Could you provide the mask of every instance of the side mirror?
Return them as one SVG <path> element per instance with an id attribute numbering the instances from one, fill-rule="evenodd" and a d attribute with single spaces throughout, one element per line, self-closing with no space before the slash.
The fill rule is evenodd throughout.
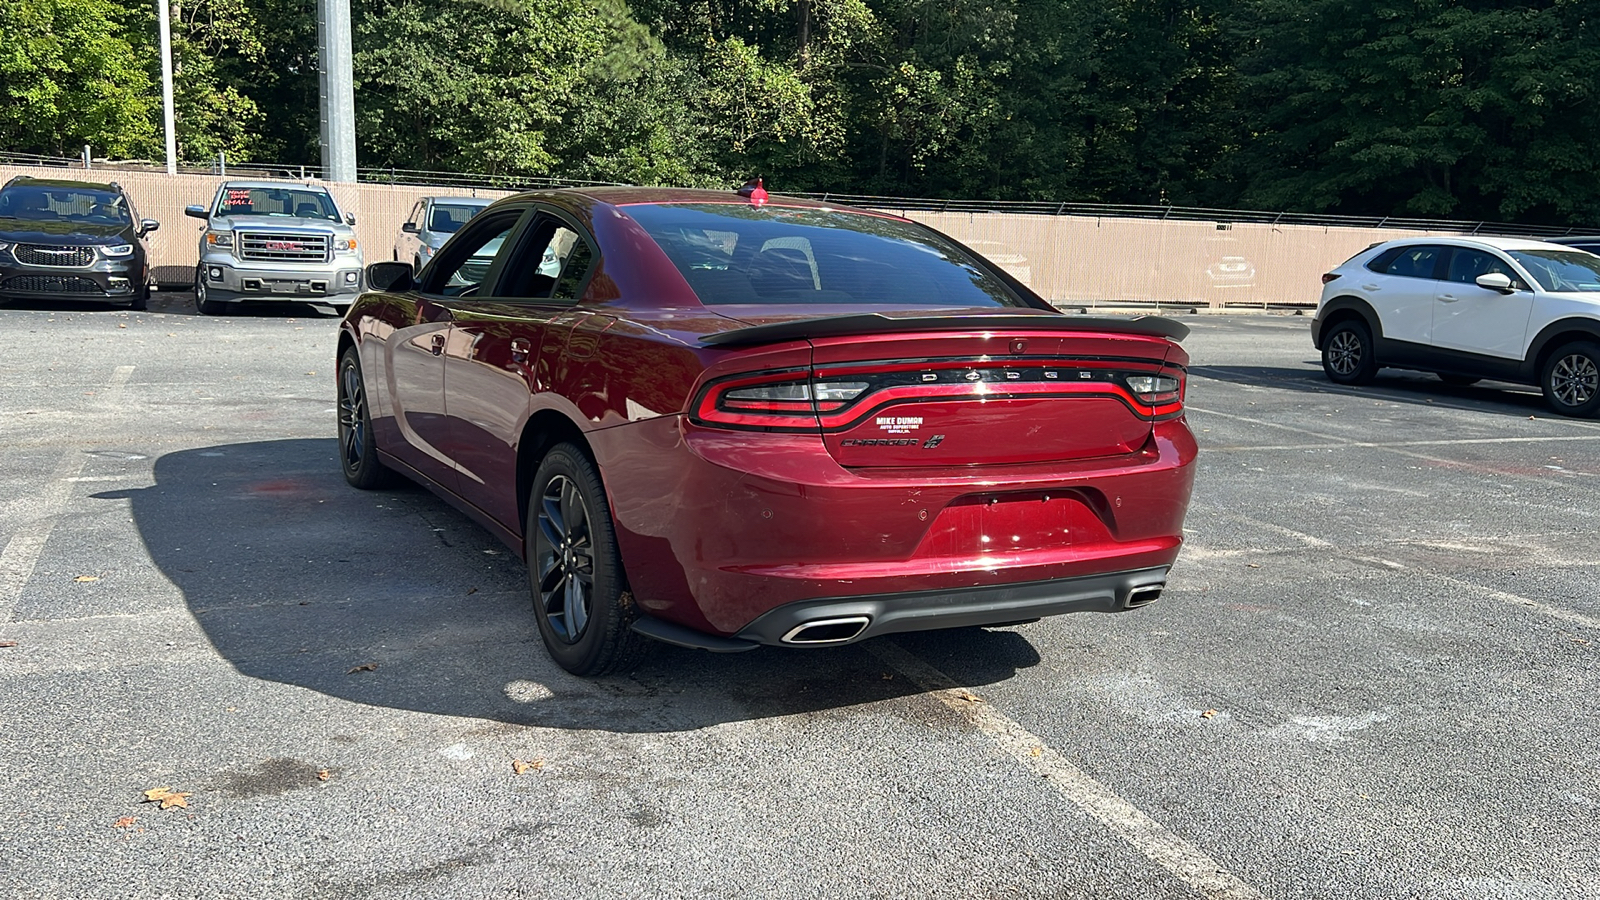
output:
<path id="1" fill-rule="evenodd" d="M 345 213 L 344 219 L 347 225 L 354 226 L 356 223 L 356 219 L 354 215 L 349 213 Z"/>
<path id="2" fill-rule="evenodd" d="M 184 212 L 186 216 L 202 219 L 209 218 L 205 207 L 198 205 L 185 206 Z"/>
<path id="3" fill-rule="evenodd" d="M 158 230 L 160 226 L 159 221 L 152 219 L 142 219 L 140 225 L 139 234 L 142 235 Z"/>
<path id="4" fill-rule="evenodd" d="M 1497 291 L 1504 294 L 1509 294 L 1513 292 L 1512 281 L 1510 277 L 1503 273 L 1488 273 L 1477 277 L 1475 281 L 1477 285 L 1485 289 Z"/>
<path id="5" fill-rule="evenodd" d="M 407 222 L 402 225 L 402 232 L 410 234 L 417 234 L 420 229 L 418 224 L 414 222 Z"/>
<path id="6" fill-rule="evenodd" d="M 412 290 L 415 286 L 414 273 L 410 262 L 378 262 L 369 265 L 366 270 L 367 283 L 371 289 L 379 291 L 402 292 Z"/>

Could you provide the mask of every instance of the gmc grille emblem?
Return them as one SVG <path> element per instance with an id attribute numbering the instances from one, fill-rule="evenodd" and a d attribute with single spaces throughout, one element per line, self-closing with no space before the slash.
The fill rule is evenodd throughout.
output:
<path id="1" fill-rule="evenodd" d="M 297 251 L 303 249 L 302 244 L 298 242 L 278 241 L 266 241 L 265 248 L 269 250 L 292 251 Z"/>

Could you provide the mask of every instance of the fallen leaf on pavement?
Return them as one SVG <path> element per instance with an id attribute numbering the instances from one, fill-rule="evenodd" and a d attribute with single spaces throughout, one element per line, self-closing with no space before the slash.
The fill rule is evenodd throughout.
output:
<path id="1" fill-rule="evenodd" d="M 358 665 L 348 670 L 347 674 L 352 674 L 365 671 L 375 671 L 378 667 L 379 663 L 374 662 Z"/>
<path id="2" fill-rule="evenodd" d="M 18 642 L 14 640 L 0 640 L 0 648 L 10 648 L 18 646 Z"/>
<path id="3" fill-rule="evenodd" d="M 1257 569 L 1262 566 L 1259 564 L 1251 563 L 1246 566 L 1253 569 Z"/>
<path id="4" fill-rule="evenodd" d="M 1202 718 L 1210 719 L 1214 717 L 1219 713 L 1214 709 L 1208 709 L 1200 714 Z"/>
<path id="5" fill-rule="evenodd" d="M 323 768 L 316 773 L 316 777 L 321 781 L 327 781 L 330 777 L 330 770 Z"/>
<path id="6" fill-rule="evenodd" d="M 94 582 L 99 580 L 99 576 L 91 575 L 80 575 L 75 577 L 74 582 Z"/>
<path id="7" fill-rule="evenodd" d="M 174 791 L 169 787 L 160 787 L 143 791 L 144 800 L 140 802 L 159 802 L 161 810 L 173 807 L 188 808 L 186 798 L 193 795 L 189 792 L 180 792 Z"/>
<path id="8" fill-rule="evenodd" d="M 124 816 L 113 822 L 113 827 L 122 828 L 131 826 L 137 822 L 137 818 L 132 816 Z"/>
<path id="9" fill-rule="evenodd" d="M 1042 747 L 1035 746 L 1035 747 L 1030 748 L 1030 756 L 1034 757 L 1038 757 L 1042 756 L 1043 751 Z"/>
<path id="10" fill-rule="evenodd" d="M 958 690 L 955 695 L 959 699 L 971 703 L 981 703 L 984 701 L 981 698 L 965 690 Z"/>
<path id="11" fill-rule="evenodd" d="M 531 770 L 536 771 L 542 770 L 545 766 L 545 762 L 543 758 L 537 758 L 531 761 L 524 761 L 520 759 L 513 759 L 512 763 L 512 767 L 515 774 L 521 775 Z"/>

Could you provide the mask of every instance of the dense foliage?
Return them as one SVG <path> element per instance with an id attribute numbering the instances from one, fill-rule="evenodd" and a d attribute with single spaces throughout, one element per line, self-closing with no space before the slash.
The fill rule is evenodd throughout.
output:
<path id="1" fill-rule="evenodd" d="M 734 184 L 759 171 L 778 189 L 913 195 L 1149 203 L 1592 224 L 1600 220 L 1600 157 L 1590 147 L 1600 128 L 1600 0 L 1513 3 L 1461 0 L 637 0 L 353 0 L 361 165 L 668 184 Z M 155 157 L 160 147 L 159 65 L 153 7 L 133 0 L 0 0 L 0 150 L 69 154 L 86 142 L 111 155 Z M 310 164 L 319 161 L 315 0 L 172 0 L 181 156 Z"/>

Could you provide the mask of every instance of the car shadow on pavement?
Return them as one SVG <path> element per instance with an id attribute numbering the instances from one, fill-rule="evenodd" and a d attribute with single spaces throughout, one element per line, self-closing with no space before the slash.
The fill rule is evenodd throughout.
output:
<path id="1" fill-rule="evenodd" d="M 130 499 L 133 518 L 152 560 L 180 591 L 194 619 L 219 654 L 244 675 L 301 687 L 356 703 L 524 725 L 624 732 L 680 731 L 732 721 L 813 713 L 922 693 L 860 645 L 818 650 L 761 649 L 725 656 L 661 646 L 640 669 L 626 676 L 581 680 L 560 670 L 546 655 L 535 628 L 521 561 L 464 516 L 418 486 L 362 493 L 344 484 L 333 438 L 230 444 L 169 453 L 156 460 L 153 486 L 94 494 L 100 500 Z M 1003 680 L 1040 661 L 1031 643 L 1013 630 L 958 629 L 889 638 L 924 659 L 953 659 L 962 683 L 975 687 Z"/>
<path id="2" fill-rule="evenodd" d="M 1297 392 L 1361 396 L 1401 403 L 1514 415 L 1525 418 L 1529 415 L 1554 416 L 1537 387 L 1486 380 L 1470 386 L 1450 386 L 1431 373 L 1391 369 L 1382 369 L 1370 384 L 1354 387 L 1336 385 L 1329 381 L 1320 369 L 1261 366 L 1223 366 L 1199 365 L 1188 368 L 1189 375 L 1218 381 Z M 1192 384 L 1189 399 L 1194 400 Z"/>

